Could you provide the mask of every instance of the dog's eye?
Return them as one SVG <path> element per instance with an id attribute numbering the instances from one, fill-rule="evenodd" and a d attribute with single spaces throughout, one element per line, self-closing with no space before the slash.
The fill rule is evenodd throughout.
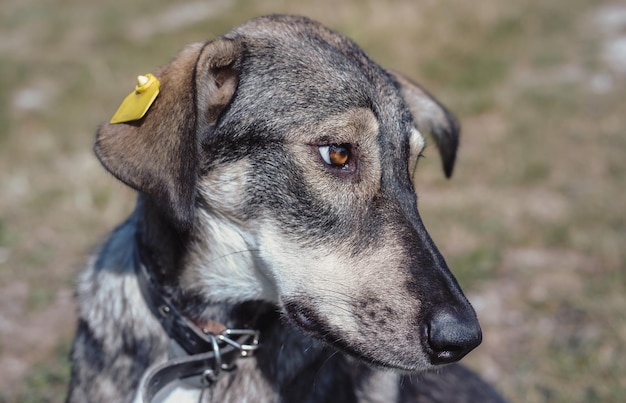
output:
<path id="1" fill-rule="evenodd" d="M 319 146 L 318 148 L 320 155 L 326 164 L 335 167 L 342 168 L 347 166 L 350 158 L 350 146 L 347 144 L 330 144 L 332 145 Z"/>

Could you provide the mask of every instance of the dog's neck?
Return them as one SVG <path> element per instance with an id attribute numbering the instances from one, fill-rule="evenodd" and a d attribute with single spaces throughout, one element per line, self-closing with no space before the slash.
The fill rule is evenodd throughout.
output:
<path id="1" fill-rule="evenodd" d="M 140 217 L 137 221 L 135 240 L 137 246 L 135 254 L 135 269 L 141 294 L 152 314 L 159 321 L 169 340 L 170 360 L 153 368 L 142 384 L 142 396 L 151 400 L 160 389 L 171 382 L 184 378 L 195 379 L 198 387 L 218 380 L 224 369 L 235 368 L 237 360 L 248 356 L 257 348 L 259 331 L 253 328 L 261 321 L 267 326 L 277 322 L 276 309 L 269 304 L 250 303 L 209 303 L 200 296 L 184 292 L 179 283 L 180 274 L 184 271 L 183 267 L 185 248 L 189 241 L 189 234 L 179 230 L 168 224 L 149 203 L 140 199 L 136 213 Z M 198 377 L 199 366 L 206 374 Z"/>
<path id="2" fill-rule="evenodd" d="M 137 221 L 136 240 L 140 263 L 144 265 L 155 292 L 166 297 L 178 310 L 184 316 L 201 327 L 208 323 L 217 323 L 216 327 L 233 328 L 255 328 L 259 321 L 268 323 L 270 313 L 278 319 L 273 304 L 256 301 L 239 302 L 210 300 L 196 290 L 188 290 L 181 286 L 181 278 L 184 274 L 189 257 L 189 249 L 193 236 L 191 231 L 183 231 L 176 228 L 163 218 L 162 214 L 148 201 L 140 197 L 136 213 L 140 215 Z M 212 270 L 209 266 L 205 270 Z"/>

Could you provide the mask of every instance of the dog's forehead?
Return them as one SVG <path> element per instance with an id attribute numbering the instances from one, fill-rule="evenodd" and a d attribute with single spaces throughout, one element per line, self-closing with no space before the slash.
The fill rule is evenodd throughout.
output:
<path id="1" fill-rule="evenodd" d="M 321 47 L 333 48 L 335 52 L 352 53 L 356 57 L 367 58 L 361 49 L 349 38 L 329 29 L 320 23 L 301 16 L 285 15 L 271 15 L 257 18 L 249 21 L 233 30 L 231 34 L 238 35 L 246 38 L 251 43 L 256 41 L 269 50 L 280 45 L 293 54 L 302 53 L 311 55 L 306 48 L 317 48 L 321 51 Z"/>
<path id="2" fill-rule="evenodd" d="M 398 110 L 405 108 L 388 73 L 368 57 L 363 50 L 350 39 L 306 18 L 290 16 L 270 16 L 253 20 L 234 30 L 230 36 L 244 42 L 246 51 L 242 66 L 239 96 L 245 96 L 248 108 L 256 103 L 261 111 L 280 115 L 285 119 L 305 119 L 316 120 L 354 108 L 370 108 L 378 115 L 394 114 L 393 109 Z"/>

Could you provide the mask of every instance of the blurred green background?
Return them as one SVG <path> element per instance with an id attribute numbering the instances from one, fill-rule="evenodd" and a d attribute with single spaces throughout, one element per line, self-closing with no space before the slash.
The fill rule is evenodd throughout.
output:
<path id="1" fill-rule="evenodd" d="M 626 5 L 623 1 L 543 0 L 499 1 L 495 0 L 281 1 L 214 0 L 210 1 L 129 0 L 116 2 L 67 0 L 2 0 L 0 18 L 0 402 L 62 401 L 69 373 L 68 354 L 75 321 L 73 283 L 94 245 L 133 208 L 134 195 L 104 172 L 90 150 L 97 125 L 108 120 L 126 94 L 135 86 L 135 77 L 169 61 L 185 43 L 213 38 L 251 17 L 272 12 L 302 13 L 352 37 L 382 65 L 402 71 L 427 87 L 458 115 L 463 125 L 462 148 L 453 180 L 444 181 L 435 149 L 430 147 L 420 167 L 419 187 L 421 212 L 426 224 L 476 308 L 483 327 L 484 343 L 465 360 L 514 402 L 622 402 L 626 393 Z"/>

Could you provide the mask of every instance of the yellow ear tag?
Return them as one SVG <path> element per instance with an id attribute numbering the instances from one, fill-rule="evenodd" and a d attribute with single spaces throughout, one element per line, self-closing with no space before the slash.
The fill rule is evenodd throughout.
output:
<path id="1" fill-rule="evenodd" d="M 137 76 L 137 84 L 134 91 L 125 98 L 116 112 L 109 122 L 113 124 L 133 121 L 141 119 L 146 113 L 156 98 L 159 93 L 160 83 L 158 79 L 151 74 Z"/>

